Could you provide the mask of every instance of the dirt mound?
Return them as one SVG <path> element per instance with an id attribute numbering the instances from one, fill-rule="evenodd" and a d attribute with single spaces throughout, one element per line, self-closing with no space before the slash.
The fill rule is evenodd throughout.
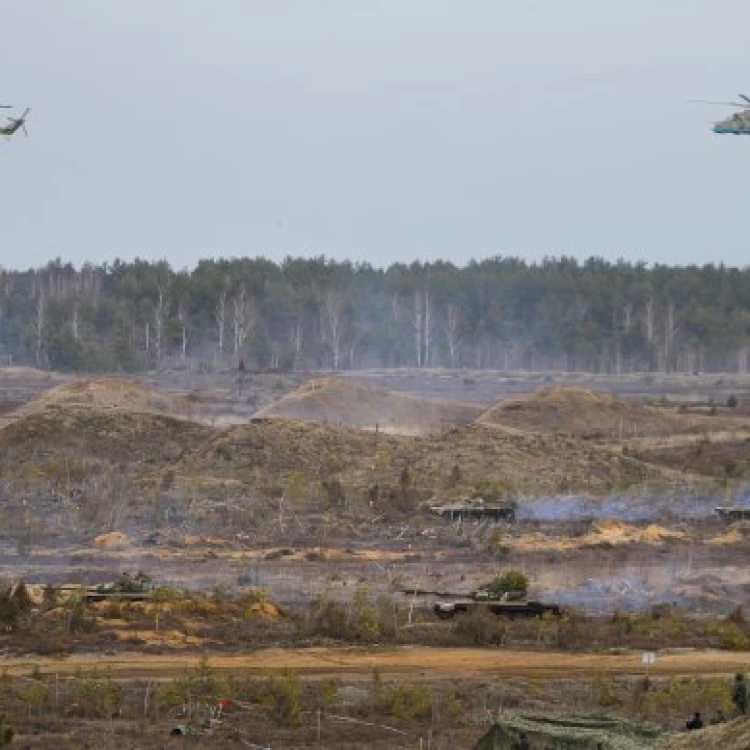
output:
<path id="1" fill-rule="evenodd" d="M 605 520 L 595 524 L 594 529 L 585 538 L 591 545 L 599 542 L 613 544 L 624 544 L 637 542 L 654 543 L 658 544 L 666 540 L 684 538 L 685 534 L 681 532 L 671 530 L 655 524 L 651 524 L 645 528 L 641 528 L 620 522 L 616 520 Z"/>
<path id="2" fill-rule="evenodd" d="M 111 532 L 97 536 L 94 540 L 95 545 L 102 547 L 108 547 L 123 546 L 129 543 L 128 536 L 120 532 Z"/>
<path id="3" fill-rule="evenodd" d="M 281 613 L 277 606 L 272 602 L 267 601 L 251 603 L 245 611 L 245 617 L 249 619 L 258 618 L 269 621 L 276 621 L 281 617 Z"/>
<path id="4" fill-rule="evenodd" d="M 750 718 L 742 717 L 729 722 L 708 727 L 702 730 L 683 734 L 678 737 L 673 738 L 658 746 L 658 750 L 694 750 L 699 747 L 703 750 L 747 750 L 750 746 Z"/>
<path id="5" fill-rule="evenodd" d="M 406 444 L 406 439 L 390 435 L 377 435 L 366 431 L 278 417 L 271 419 L 259 420 L 223 431 L 182 462 L 182 470 L 213 476 L 270 482 L 282 480 L 293 474 L 311 481 L 322 478 L 331 479 L 344 475 L 351 481 L 355 481 L 365 472 L 372 470 L 378 451 L 390 456 Z"/>
<path id="6" fill-rule="evenodd" d="M 35 408 L 11 421 L 0 430 L 0 467 L 16 471 L 32 466 L 46 478 L 55 478 L 47 473 L 51 464 L 60 468 L 60 476 L 73 476 L 78 469 L 82 471 L 92 468 L 86 462 L 104 460 L 131 468 L 136 465 L 161 466 L 175 461 L 189 448 L 196 447 L 214 433 L 211 428 L 159 414 L 112 409 L 50 406 L 46 408 Z"/>
<path id="7" fill-rule="evenodd" d="M 534 532 L 514 538 L 510 543 L 513 548 L 521 551 L 530 552 L 544 550 L 554 550 L 560 552 L 588 547 L 613 547 L 632 544 L 645 544 L 658 545 L 668 541 L 687 538 L 685 533 L 653 524 L 644 528 L 628 524 L 615 520 L 603 520 L 593 524 L 591 530 L 581 536 L 557 538 Z"/>
<path id="8" fill-rule="evenodd" d="M 621 438 L 670 433 L 681 428 L 681 421 L 674 415 L 657 408 L 623 400 L 611 395 L 574 386 L 548 387 L 527 396 L 497 404 L 479 417 L 478 422 L 487 425 L 510 427 L 528 432 L 561 433 L 588 438 Z"/>
<path id="9" fill-rule="evenodd" d="M 457 402 L 435 401 L 421 398 L 412 394 L 403 394 L 376 387 L 349 377 L 327 377 L 309 382 L 263 410 L 258 416 L 283 416 L 298 419 L 361 428 L 373 428 L 377 425 L 381 430 L 398 434 L 420 434 L 470 422 L 481 413 L 478 407 Z"/>
<path id="10" fill-rule="evenodd" d="M 143 387 L 135 383 L 116 378 L 98 378 L 96 379 L 81 379 L 55 387 L 28 404 L 22 410 L 22 414 L 27 414 L 53 407 L 59 408 L 82 407 L 110 410 L 123 410 L 135 412 L 151 412 L 163 414 L 175 414 L 179 404 L 179 399 Z"/>
<path id="11" fill-rule="evenodd" d="M 404 437 L 274 417 L 227 429 L 184 458 L 179 467 L 182 478 L 193 476 L 196 481 L 232 480 L 257 488 L 299 496 L 301 503 L 325 495 L 328 502 L 339 503 L 344 500 L 335 483 L 339 483 L 347 500 L 367 501 L 382 511 L 390 502 L 404 509 L 415 509 L 421 502 L 455 499 L 480 492 L 486 497 L 504 493 L 530 494 L 565 491 L 602 491 L 650 480 L 664 481 L 663 471 L 570 437 L 510 433 L 478 425 L 468 425 L 425 437 Z"/>
<path id="12" fill-rule="evenodd" d="M 750 436 L 737 437 L 734 433 L 712 433 L 676 441 L 660 441 L 668 444 L 641 447 L 637 445 L 631 450 L 630 454 L 644 461 L 678 470 L 720 479 L 730 478 L 736 480 L 750 478 L 750 463 L 748 459 L 748 450 L 750 446 Z"/>

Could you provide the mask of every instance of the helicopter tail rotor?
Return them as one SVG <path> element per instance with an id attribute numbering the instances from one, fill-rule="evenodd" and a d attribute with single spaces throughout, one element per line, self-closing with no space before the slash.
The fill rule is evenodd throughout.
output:
<path id="1" fill-rule="evenodd" d="M 19 118 L 11 118 L 11 121 L 22 129 L 26 137 L 28 137 L 28 132 L 26 126 L 26 119 L 30 111 L 28 107 Z"/>

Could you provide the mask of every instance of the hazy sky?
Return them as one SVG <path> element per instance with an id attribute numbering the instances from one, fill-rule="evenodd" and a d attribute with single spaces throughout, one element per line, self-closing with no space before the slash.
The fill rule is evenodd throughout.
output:
<path id="1" fill-rule="evenodd" d="M 192 266 L 202 257 L 261 254 L 278 261 L 286 255 L 319 254 L 380 264 L 442 257 L 458 263 L 489 255 L 512 254 L 532 259 L 561 254 L 679 263 L 749 264 L 750 137 L 714 136 L 708 122 L 728 115 L 725 109 L 685 103 L 690 98 L 731 99 L 750 88 L 750 2 L 741 0 L 140 0 L 0 0 L 0 102 L 31 108 L 29 135 L 0 143 L 0 264 L 10 268 L 38 265 L 57 255 L 75 262 L 166 257 L 175 267 Z"/>

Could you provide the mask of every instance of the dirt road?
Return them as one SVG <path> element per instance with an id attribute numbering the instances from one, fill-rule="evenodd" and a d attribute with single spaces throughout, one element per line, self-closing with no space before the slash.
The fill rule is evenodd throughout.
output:
<path id="1" fill-rule="evenodd" d="M 265 673 L 291 669 L 310 677 L 338 677 L 352 680 L 367 679 L 376 666 L 383 676 L 398 676 L 413 679 L 460 679 L 498 677 L 519 677 L 527 679 L 588 678 L 598 675 L 645 675 L 640 651 L 623 654 L 594 654 L 416 647 L 412 648 L 374 650 L 337 648 L 269 649 L 239 654 L 207 653 L 206 657 L 212 670 Z M 173 654 L 164 655 L 128 654 L 105 656 L 87 654 L 61 658 L 38 657 L 0 658 L 0 671 L 12 675 L 28 675 L 32 670 L 64 676 L 96 668 L 109 673 L 117 680 L 148 679 L 160 680 L 177 677 L 200 664 L 200 656 Z M 656 663 L 649 667 L 649 674 L 656 676 L 687 675 L 728 675 L 738 671 L 750 671 L 750 653 L 684 650 L 657 654 Z"/>

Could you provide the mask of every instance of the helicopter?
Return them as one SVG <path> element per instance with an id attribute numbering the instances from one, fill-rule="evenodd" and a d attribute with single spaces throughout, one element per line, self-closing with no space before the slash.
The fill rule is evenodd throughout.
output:
<path id="1" fill-rule="evenodd" d="M 717 102 L 701 100 L 692 100 L 701 103 L 705 103 L 738 108 L 742 110 L 721 121 L 713 123 L 713 132 L 719 134 L 750 135 L 750 97 L 743 94 L 739 94 L 740 101 Z"/>
<path id="2" fill-rule="evenodd" d="M 25 124 L 25 121 L 30 111 L 31 110 L 27 108 L 19 118 L 8 118 L 8 125 L 4 126 L 0 126 L 0 134 L 10 138 L 19 128 L 23 129 L 25 135 L 28 135 Z M 11 108 L 7 105 L 2 105 L 2 108 Z"/>

